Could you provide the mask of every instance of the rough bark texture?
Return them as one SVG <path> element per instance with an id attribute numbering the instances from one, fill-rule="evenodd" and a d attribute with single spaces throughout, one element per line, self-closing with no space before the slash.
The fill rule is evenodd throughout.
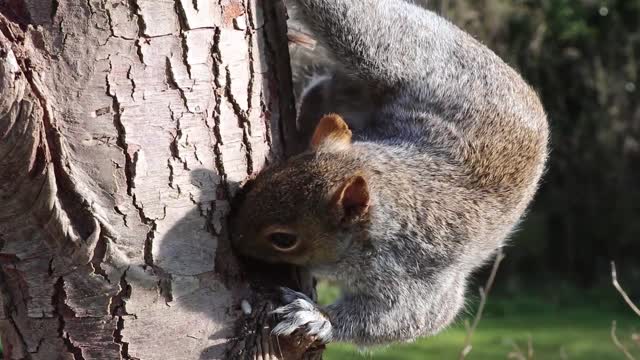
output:
<path id="1" fill-rule="evenodd" d="M 288 57 L 286 50 L 284 8 L 280 0 L 5 0 L 0 2 L 0 330 L 7 359 L 186 359 L 243 357 L 258 344 L 261 352 L 274 344 L 272 337 L 259 338 L 269 304 L 249 286 L 239 263 L 230 253 L 225 227 L 230 201 L 242 182 L 267 162 L 280 160 L 286 152 L 284 139 L 295 132 Z M 296 343 L 282 350 L 299 357 L 308 344 Z M 239 301 L 246 298 L 254 306 L 249 317 L 242 313 Z"/>

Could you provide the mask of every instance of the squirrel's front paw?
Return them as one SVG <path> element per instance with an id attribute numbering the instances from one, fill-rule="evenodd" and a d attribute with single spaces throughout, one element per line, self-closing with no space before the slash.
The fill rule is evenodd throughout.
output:
<path id="1" fill-rule="evenodd" d="M 332 334 L 332 326 L 328 318 L 318 307 L 312 300 L 305 295 L 287 288 L 282 288 L 282 298 L 288 304 L 273 311 L 273 313 L 280 315 L 280 321 L 275 328 L 271 332 L 276 335 L 289 335 L 298 330 L 302 331 L 307 336 L 314 337 L 323 343 L 327 343 L 331 340 Z"/>

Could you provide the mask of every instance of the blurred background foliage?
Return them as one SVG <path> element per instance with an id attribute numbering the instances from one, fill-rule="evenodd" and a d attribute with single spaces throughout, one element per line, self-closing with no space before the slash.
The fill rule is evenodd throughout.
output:
<path id="1" fill-rule="evenodd" d="M 552 131 L 550 159 L 546 175 L 530 212 L 510 243 L 497 285 L 515 292 L 536 285 L 563 282 L 579 288 L 608 285 L 610 281 L 609 260 L 615 260 L 631 292 L 638 294 L 640 288 L 640 0 L 421 0 L 423 4 L 450 19 L 495 51 L 507 62 L 519 70 L 540 95 L 547 111 Z"/>

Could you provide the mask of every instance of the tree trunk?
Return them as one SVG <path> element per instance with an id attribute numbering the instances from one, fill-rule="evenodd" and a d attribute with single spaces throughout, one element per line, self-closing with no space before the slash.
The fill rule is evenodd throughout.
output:
<path id="1" fill-rule="evenodd" d="M 271 303 L 267 292 L 256 291 L 252 284 L 297 283 L 309 291 L 309 276 L 294 277 L 288 268 L 267 267 L 271 283 L 261 282 L 267 276 L 247 277 L 247 269 L 230 252 L 226 223 L 231 200 L 242 182 L 269 162 L 283 159 L 288 139 L 295 135 L 294 113 L 286 39 L 285 10 L 281 0 L 0 0 L 0 331 L 6 359 L 201 359 L 244 358 L 254 351 L 298 359 L 310 344 L 301 340 L 273 339 L 264 328 Z"/>

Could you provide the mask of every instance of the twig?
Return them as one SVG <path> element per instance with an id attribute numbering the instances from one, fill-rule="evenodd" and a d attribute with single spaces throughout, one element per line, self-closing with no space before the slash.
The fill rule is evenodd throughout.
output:
<path id="1" fill-rule="evenodd" d="M 615 263 L 614 261 L 611 261 L 611 273 L 613 286 L 616 288 L 630 308 L 639 316 L 640 316 L 640 310 L 633 302 L 629 297 L 622 287 L 620 285 L 617 280 L 617 275 Z"/>
<path id="2" fill-rule="evenodd" d="M 612 284 L 620 294 L 630 308 L 640 317 L 640 309 L 635 305 L 626 292 L 617 281 L 617 273 L 615 263 L 614 261 L 611 261 L 611 270 Z M 626 347 L 619 340 L 616 335 L 616 321 L 613 319 L 611 329 L 611 337 L 614 344 L 625 356 L 629 360 L 635 360 L 635 359 Z M 633 341 L 633 334 L 632 339 Z"/>
<path id="3" fill-rule="evenodd" d="M 565 346 L 561 346 L 559 352 L 560 352 L 560 356 L 561 360 L 568 360 L 569 358 L 569 357 L 564 347 Z"/>
<path id="4" fill-rule="evenodd" d="M 464 346 L 460 353 L 459 359 L 461 360 L 465 359 L 472 349 L 472 337 L 481 319 L 487 299 L 489 293 L 491 289 L 497 273 L 500 263 L 504 259 L 505 255 L 500 248 L 496 255 L 489 278 L 487 280 L 484 287 L 479 287 L 480 298 L 480 302 L 475 316 L 471 326 L 468 325 L 468 321 L 464 322 L 467 332 L 465 339 Z"/>
<path id="5" fill-rule="evenodd" d="M 516 341 L 512 341 L 511 343 L 513 350 L 513 351 L 508 354 L 507 357 L 508 359 L 523 360 L 527 360 L 527 359 L 522 350 L 518 345 Z"/>
<path id="6" fill-rule="evenodd" d="M 525 355 L 524 351 L 519 347 L 516 341 L 511 341 L 513 351 L 507 355 L 508 359 L 525 360 L 534 360 L 534 353 L 533 342 L 531 334 L 527 334 L 527 354 Z"/>
<path id="7" fill-rule="evenodd" d="M 635 359 L 625 346 L 619 340 L 616 335 L 616 321 L 614 320 L 612 321 L 611 330 L 611 337 L 614 344 L 625 356 L 628 360 L 635 360 Z"/>

